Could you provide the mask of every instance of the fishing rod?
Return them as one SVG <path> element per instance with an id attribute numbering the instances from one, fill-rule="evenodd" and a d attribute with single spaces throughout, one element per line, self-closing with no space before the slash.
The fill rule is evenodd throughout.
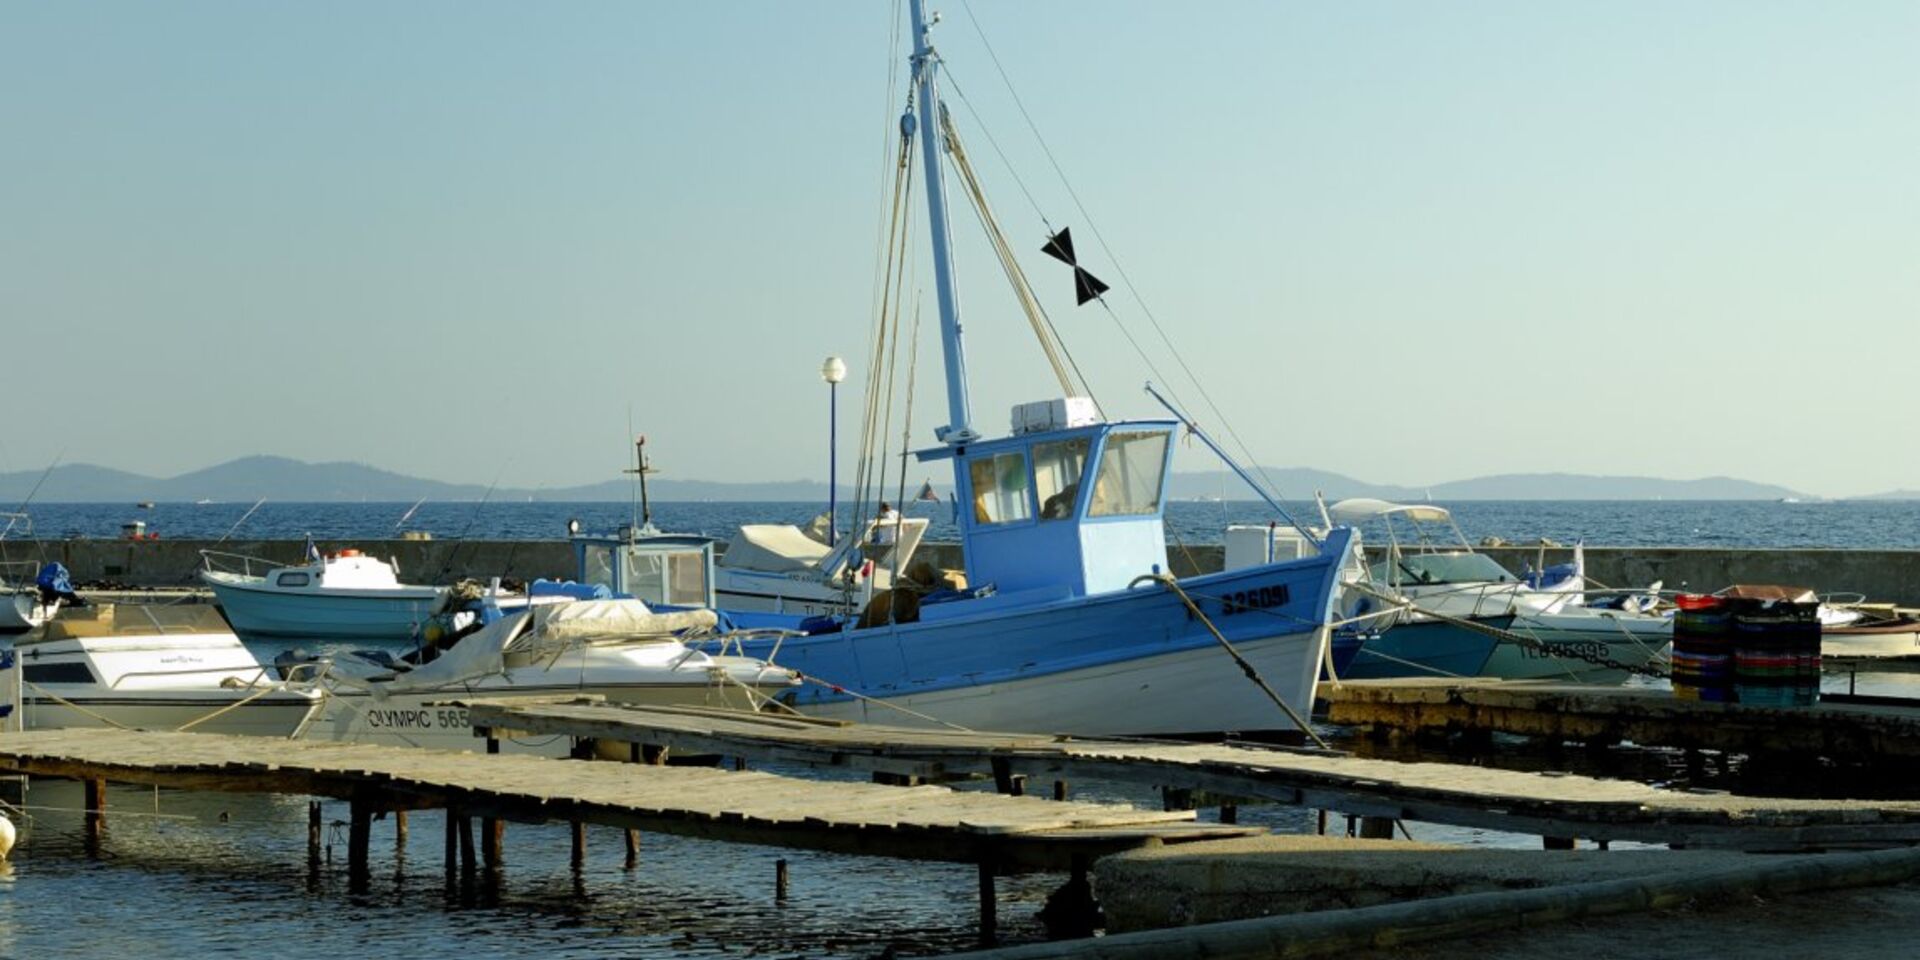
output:
<path id="1" fill-rule="evenodd" d="M 423 497 L 416 501 L 399 519 L 394 526 L 393 531 L 397 533 L 424 503 L 427 498 Z"/>
<path id="2" fill-rule="evenodd" d="M 453 562 L 458 550 L 477 521 L 481 511 L 494 493 L 507 464 L 503 463 L 483 496 L 477 503 L 466 524 L 453 540 L 453 546 L 448 552 L 442 568 L 435 576 L 435 581 L 443 579 L 453 569 Z"/>
<path id="3" fill-rule="evenodd" d="M 223 543 L 227 540 L 266 502 L 266 498 L 262 497 L 255 502 L 234 524 L 230 526 L 222 536 L 216 540 L 216 545 Z"/>
<path id="4" fill-rule="evenodd" d="M 64 456 L 64 451 L 58 454 L 44 471 L 29 492 L 26 498 L 15 508 L 15 512 L 24 513 L 37 494 Z"/>

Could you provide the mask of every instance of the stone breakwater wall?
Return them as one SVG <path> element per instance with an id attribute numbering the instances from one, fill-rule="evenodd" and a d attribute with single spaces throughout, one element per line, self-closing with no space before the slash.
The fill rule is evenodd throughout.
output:
<path id="1" fill-rule="evenodd" d="M 1764 549 L 1681 547 L 1589 547 L 1585 550 L 1590 578 L 1611 587 L 1642 587 L 1659 580 L 1667 588 L 1710 592 L 1735 583 L 1761 583 L 1803 586 L 1821 593 L 1864 593 L 1869 600 L 1920 608 L 1920 550 Z M 203 548 L 297 564 L 304 542 L 295 540 L 254 541 L 102 540 L 7 542 L 4 560 L 61 561 L 80 583 L 173 588 L 194 584 Z M 437 582 L 462 577 L 484 580 L 493 576 L 524 581 L 538 577 L 565 578 L 573 575 L 573 552 L 567 541 L 443 540 L 359 540 L 325 542 L 324 549 L 356 548 L 375 557 L 397 559 L 404 581 Z M 1219 544 L 1170 549 L 1170 569 L 1180 576 L 1220 570 L 1224 553 Z M 1508 546 L 1480 550 L 1516 573 L 1541 560 L 1538 547 Z M 929 543 L 920 554 L 938 567 L 961 567 L 957 544 Z M 1571 551 L 1560 548 L 1546 550 L 1546 563 L 1565 562 Z"/>

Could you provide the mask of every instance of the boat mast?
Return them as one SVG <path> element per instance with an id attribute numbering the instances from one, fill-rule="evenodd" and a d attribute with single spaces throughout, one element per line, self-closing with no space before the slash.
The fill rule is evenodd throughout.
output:
<path id="1" fill-rule="evenodd" d="M 950 249 L 950 233 L 946 208 L 946 191 L 940 155 L 942 146 L 938 122 L 941 112 L 935 81 L 939 61 L 930 44 L 929 25 L 923 10 L 924 0 L 910 0 L 914 47 L 911 61 L 918 90 L 918 121 L 925 172 L 926 189 L 949 406 L 949 424 L 935 432 L 938 438 L 949 445 L 960 446 L 980 438 L 970 425 L 970 410 L 962 333 Z M 902 117 L 903 130 L 912 134 L 914 123 L 911 111 Z"/>

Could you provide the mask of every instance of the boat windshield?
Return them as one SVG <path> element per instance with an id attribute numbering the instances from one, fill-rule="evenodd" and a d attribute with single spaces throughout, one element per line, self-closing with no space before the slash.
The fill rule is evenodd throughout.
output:
<path id="1" fill-rule="evenodd" d="M 1398 571 L 1391 570 L 1387 561 L 1372 566 L 1371 575 L 1376 582 L 1398 582 L 1404 584 L 1450 584 L 1515 582 L 1517 578 L 1490 558 L 1476 553 L 1455 554 L 1418 554 L 1402 556 Z"/>
<path id="2" fill-rule="evenodd" d="M 1102 455 L 1088 512 L 1091 517 L 1126 515 L 1150 515 L 1159 512 L 1169 435 L 1165 430 L 1113 432 L 1108 438 Z"/>
<path id="3" fill-rule="evenodd" d="M 1041 505 L 1039 517 L 1045 521 L 1072 517 L 1091 442 L 1086 436 L 1060 441 L 1037 443 L 1033 448 L 1036 495 Z"/>

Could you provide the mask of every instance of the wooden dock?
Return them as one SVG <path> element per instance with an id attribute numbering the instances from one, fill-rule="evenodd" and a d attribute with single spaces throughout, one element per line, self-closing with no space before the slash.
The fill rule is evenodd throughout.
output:
<path id="1" fill-rule="evenodd" d="M 829 782 L 713 768 L 561 760 L 533 757 L 184 733 L 80 729 L 10 733 L 0 740 L 0 770 L 80 780 L 87 785 L 88 830 L 96 839 L 104 818 L 105 781 L 199 790 L 323 796 L 350 801 L 349 872 L 365 884 L 371 819 L 378 812 L 448 808 L 447 858 L 450 875 L 458 852 L 463 871 L 474 869 L 472 819 L 482 819 L 481 844 L 488 867 L 500 865 L 505 822 L 596 824 L 724 841 L 899 858 L 973 863 L 979 865 L 983 941 L 990 942 L 995 923 L 994 876 L 1036 870 L 1069 872 L 1082 879 L 1091 860 L 1113 852 L 1152 845 L 1247 836 L 1258 830 L 1196 822 L 1193 812 L 1146 810 L 1118 804 L 1065 803 L 932 786 L 905 788 L 862 782 Z M 309 863 L 318 863 L 318 807 L 309 834 Z M 577 859 L 585 830 L 574 830 Z"/>
<path id="2" fill-rule="evenodd" d="M 1327 751 L 1276 749 L 1238 745 L 1106 740 L 857 724 L 784 715 L 687 708 L 651 708 L 587 703 L 473 703 L 468 710 L 475 727 L 635 744 L 637 749 L 668 750 L 871 771 L 890 777 L 991 774 L 1007 792 L 1023 789 L 1021 777 L 1060 782 L 1091 779 L 1203 790 L 1212 794 L 1329 809 L 1371 818 L 1421 821 L 1561 838 L 1642 841 L 1696 847 L 1775 850 L 1920 842 L 1920 801 L 1792 800 L 1666 790 L 1634 782 L 1443 764 L 1365 759 Z"/>
<path id="3" fill-rule="evenodd" d="M 1514 734 L 1597 745 L 1631 742 L 1639 745 L 1711 750 L 1737 754 L 1817 756 L 1848 763 L 1891 762 L 1920 758 L 1920 709 L 1887 703 L 1831 703 L 1813 707 L 1781 708 L 1681 700 L 1664 691 L 1531 681 L 1411 679 L 1349 682 L 1323 686 L 1316 695 L 1329 704 L 1327 720 L 1337 724 L 1392 730 Z"/>

